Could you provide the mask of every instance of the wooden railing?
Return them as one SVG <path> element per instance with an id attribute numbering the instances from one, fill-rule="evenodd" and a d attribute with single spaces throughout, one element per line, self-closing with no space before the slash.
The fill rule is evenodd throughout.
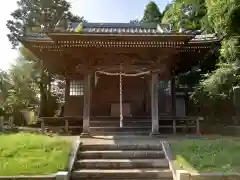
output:
<path id="1" fill-rule="evenodd" d="M 10 129 L 14 127 L 14 117 L 11 116 L 7 118 L 3 117 L 5 116 L 0 116 L 0 132 L 3 132 L 6 128 L 6 127 Z"/>
<path id="2" fill-rule="evenodd" d="M 75 129 L 79 129 L 79 133 L 81 133 L 82 127 L 82 117 L 41 117 L 43 118 L 39 118 L 39 120 L 41 124 L 41 130 L 43 133 L 47 129 L 53 129 L 62 130 L 66 133 L 68 133 L 71 128 L 71 130 Z M 182 128 L 182 129 L 187 128 L 195 128 L 196 130 L 196 134 L 201 134 L 200 125 L 200 121 L 201 121 L 205 118 L 201 117 L 187 116 L 183 117 L 171 116 L 161 116 L 159 117 L 159 121 L 160 123 L 159 128 L 171 128 L 173 133 L 175 134 L 177 133 L 177 129 Z M 164 121 L 168 122 L 166 124 L 168 125 L 162 125 Z M 188 122 L 192 122 L 191 124 Z M 108 117 L 105 118 L 108 119 Z"/>
<path id="3" fill-rule="evenodd" d="M 182 117 L 174 116 L 160 116 L 159 118 L 159 122 L 164 121 L 172 121 L 172 125 L 160 125 L 159 128 L 172 128 L 174 134 L 178 133 L 177 132 L 177 129 L 180 128 L 184 129 L 185 128 L 195 128 L 196 130 L 196 134 L 201 134 L 200 125 L 200 121 L 202 121 L 205 119 L 202 117 L 186 116 Z M 194 123 L 192 124 L 188 124 L 192 122 Z"/>
<path id="4" fill-rule="evenodd" d="M 81 134 L 82 124 L 82 117 L 78 117 L 74 116 L 74 117 L 69 116 L 67 117 L 43 117 L 39 118 L 39 119 L 41 126 L 41 131 L 43 134 L 46 130 L 47 129 L 53 129 L 58 130 L 56 131 L 62 130 L 66 133 L 68 133 L 70 129 L 79 129 Z"/>
<path id="5" fill-rule="evenodd" d="M 70 130 L 76 131 L 81 134 L 82 128 L 82 117 L 74 117 L 68 116 L 70 117 L 45 117 L 39 118 L 41 131 L 43 133 L 47 131 L 45 130 L 62 131 L 66 133 L 69 133 Z M 200 121 L 203 121 L 204 119 L 203 117 L 185 116 L 186 117 L 168 116 L 161 116 L 159 117 L 159 121 L 160 123 L 159 128 L 169 128 L 173 130 L 171 131 L 175 134 L 177 133 L 177 129 L 182 128 L 180 129 L 192 128 L 196 129 L 196 134 L 201 134 L 200 125 Z M 0 132 L 4 131 L 5 128 L 10 129 L 14 127 L 14 119 L 15 118 L 11 117 L 6 118 L 2 116 L 0 116 Z M 167 122 L 165 126 L 163 122 L 163 121 Z M 151 121 L 151 118 L 149 118 L 149 121 Z M 139 121 L 142 119 L 138 119 Z M 105 118 L 108 119 L 108 117 Z M 188 123 L 191 122 L 193 123 Z"/>

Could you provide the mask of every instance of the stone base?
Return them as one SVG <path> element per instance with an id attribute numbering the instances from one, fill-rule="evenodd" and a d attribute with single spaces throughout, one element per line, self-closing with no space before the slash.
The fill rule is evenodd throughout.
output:
<path id="1" fill-rule="evenodd" d="M 68 180 L 68 172 L 58 172 L 56 175 L 56 180 Z"/>
<path id="2" fill-rule="evenodd" d="M 92 137 L 90 133 L 81 133 L 80 138 L 91 138 Z"/>

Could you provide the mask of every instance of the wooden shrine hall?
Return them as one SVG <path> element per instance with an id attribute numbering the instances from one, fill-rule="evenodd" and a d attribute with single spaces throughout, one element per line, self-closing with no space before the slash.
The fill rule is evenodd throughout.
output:
<path id="1" fill-rule="evenodd" d="M 219 39 L 212 35 L 200 35 L 192 31 L 172 31 L 170 25 L 166 24 L 159 24 L 103 23 L 69 23 L 67 27 L 57 27 L 53 30 L 46 33 L 34 33 L 29 30 L 20 40 L 22 44 L 42 60 L 44 66 L 51 72 L 62 76 L 66 80 L 64 113 L 64 117 L 59 117 L 59 119 L 74 117 L 82 124 L 82 132 L 85 134 L 102 131 L 106 132 L 107 127 L 114 127 L 120 129 L 130 126 L 133 131 L 137 131 L 137 127 L 145 128 L 147 133 L 156 134 L 161 133 L 159 131 L 162 117 L 173 121 L 173 132 L 176 132 L 176 114 L 177 108 L 181 109 L 181 105 L 177 106 L 176 99 L 175 76 L 177 73 L 187 71 L 197 64 L 207 56 L 212 55 L 219 43 Z"/>

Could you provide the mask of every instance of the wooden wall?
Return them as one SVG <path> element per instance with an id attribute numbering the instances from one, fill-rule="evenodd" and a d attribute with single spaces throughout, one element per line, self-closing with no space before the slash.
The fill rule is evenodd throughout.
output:
<path id="1" fill-rule="evenodd" d="M 71 96 L 69 95 L 70 91 L 70 80 L 83 80 L 83 76 L 81 75 L 76 75 L 72 76 L 69 76 L 66 80 L 65 97 L 64 114 L 64 116 L 82 116 L 83 114 L 83 107 L 84 97 L 82 96 Z"/>
<path id="2" fill-rule="evenodd" d="M 110 116 L 111 114 L 111 103 L 119 103 L 120 98 L 119 77 L 120 76 L 114 76 L 100 75 L 96 84 L 96 86 L 94 82 L 92 88 L 92 95 L 91 114 L 94 116 Z M 144 79 L 140 77 L 123 77 L 122 81 L 123 83 L 122 89 L 123 95 L 123 102 L 130 103 L 131 103 L 131 107 L 132 115 L 134 116 L 138 116 L 143 115 L 144 109 L 144 102 L 145 94 L 144 96 L 145 90 L 144 92 L 145 79 Z"/>
<path id="3" fill-rule="evenodd" d="M 91 116 L 111 116 L 111 103 L 119 103 L 120 95 L 119 96 L 120 91 L 119 86 L 119 76 L 114 76 L 102 75 L 98 74 L 97 82 L 95 80 L 96 76 L 92 75 L 91 86 L 91 111 L 90 109 Z M 132 116 L 151 116 L 151 109 L 150 80 L 151 76 L 145 76 L 144 78 L 139 76 L 133 77 L 129 77 L 124 76 L 122 80 L 123 82 L 122 91 L 123 89 L 123 102 L 127 103 L 131 103 Z M 84 100 L 83 96 L 69 96 L 69 86 L 66 90 L 65 105 L 64 116 L 82 116 L 83 112 L 83 100 Z M 170 101 L 171 97 L 166 97 L 159 95 L 159 113 L 161 114 L 166 112 L 167 101 Z M 83 76 L 75 76 L 70 79 L 79 80 L 83 80 Z M 168 76 L 160 76 L 159 80 L 168 78 Z"/>

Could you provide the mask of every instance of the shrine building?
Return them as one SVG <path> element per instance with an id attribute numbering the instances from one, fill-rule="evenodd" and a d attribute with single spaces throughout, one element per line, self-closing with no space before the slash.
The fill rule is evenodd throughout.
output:
<path id="1" fill-rule="evenodd" d="M 186 107 L 184 101 L 181 101 L 181 96 L 177 94 L 175 83 L 175 76 L 179 73 L 186 72 L 203 60 L 208 56 L 213 54 L 219 44 L 219 39 L 212 35 L 202 35 L 197 32 L 183 30 L 175 31 L 171 30 L 171 26 L 167 24 L 141 23 L 137 24 L 131 23 L 69 23 L 67 27 L 57 27 L 53 30 L 45 33 L 35 33 L 28 31 L 20 39 L 21 43 L 43 62 L 43 64 L 50 72 L 61 76 L 66 80 L 64 114 L 65 118 L 76 117 L 79 121 L 83 133 L 88 134 L 93 132 L 95 128 L 103 129 L 111 126 L 111 121 L 116 122 L 119 129 L 124 128 L 129 119 L 135 119 L 131 125 L 133 131 L 137 131 L 137 127 L 145 128 L 146 132 L 150 134 L 156 134 L 160 133 L 161 121 L 161 117 L 169 117 L 169 119 L 180 116 L 186 116 Z M 140 124 L 147 121 L 149 126 Z M 101 124 L 101 120 L 106 122 L 105 126 Z"/>

